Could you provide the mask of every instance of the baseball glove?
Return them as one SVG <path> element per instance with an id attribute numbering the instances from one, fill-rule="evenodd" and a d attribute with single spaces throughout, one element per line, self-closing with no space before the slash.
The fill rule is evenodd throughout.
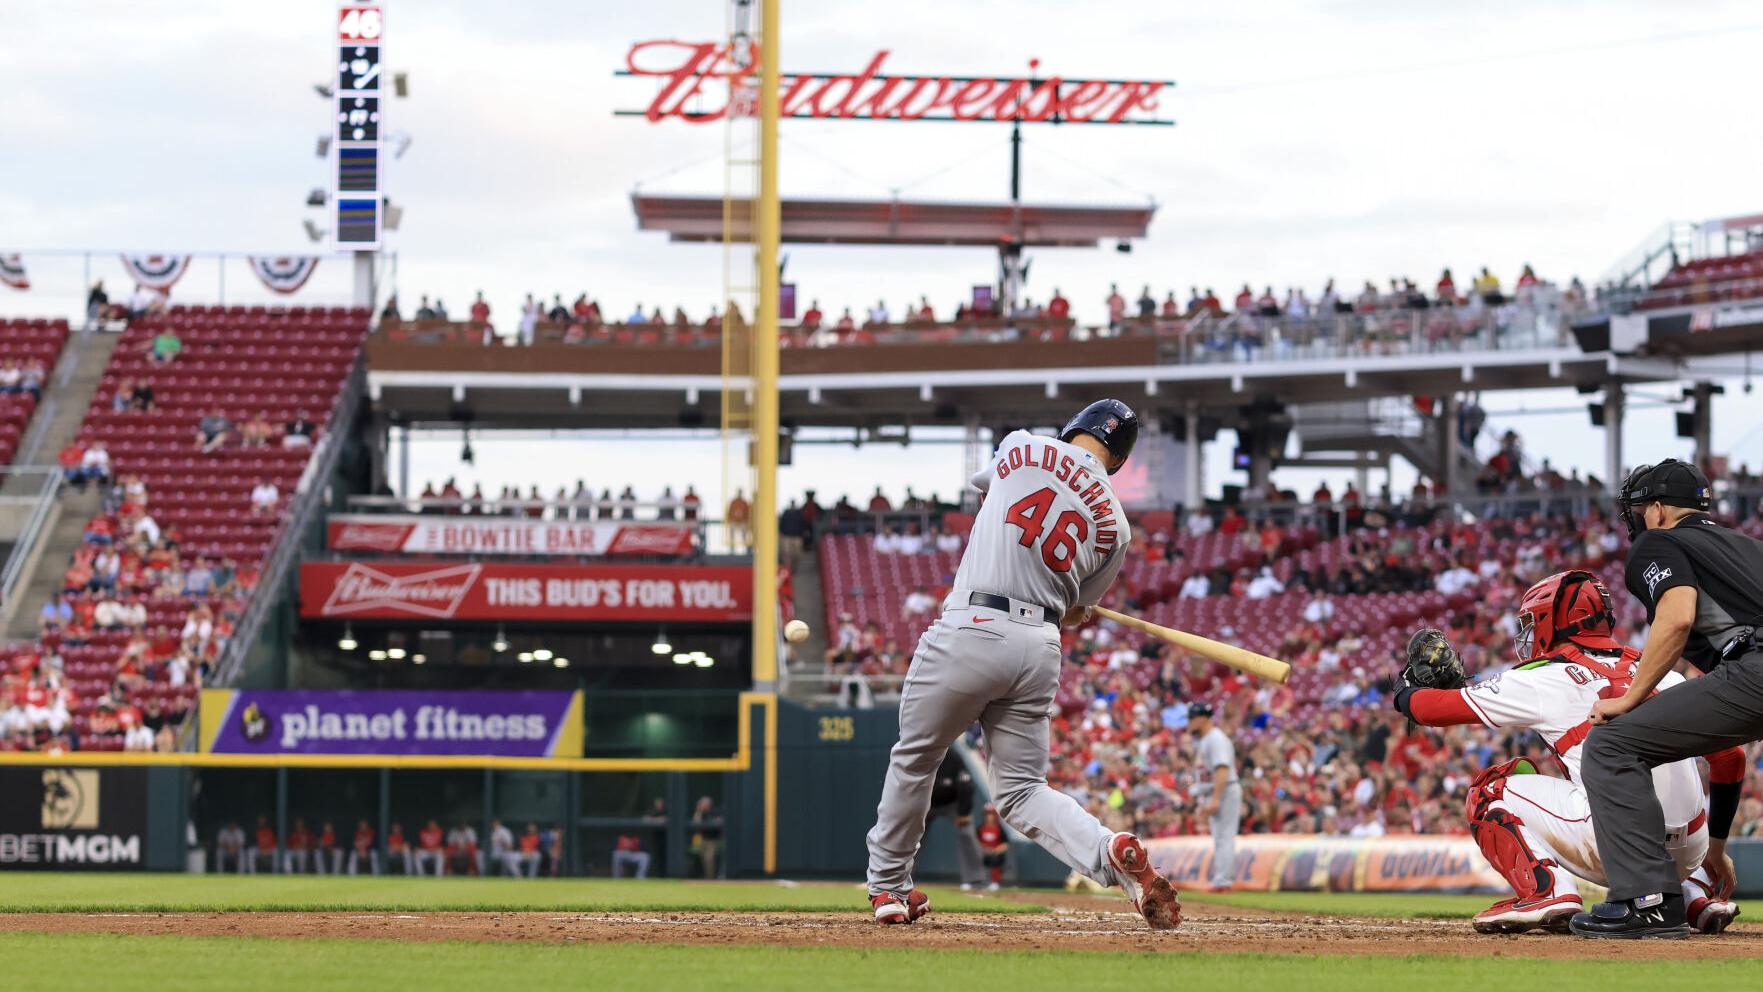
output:
<path id="1" fill-rule="evenodd" d="M 1413 687 L 1451 690 L 1463 687 L 1467 681 L 1463 662 L 1443 631 L 1435 628 L 1427 628 L 1415 632 L 1409 639 L 1406 649 L 1406 665 L 1401 674 L 1402 684 Z"/>

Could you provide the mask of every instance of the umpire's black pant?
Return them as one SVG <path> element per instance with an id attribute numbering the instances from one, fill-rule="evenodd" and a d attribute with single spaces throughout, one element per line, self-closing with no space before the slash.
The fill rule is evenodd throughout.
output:
<path id="1" fill-rule="evenodd" d="M 1755 650 L 1719 665 L 1713 672 L 1668 689 L 1607 724 L 1593 729 L 1586 740 L 1582 771 L 1600 857 L 1613 901 L 1679 891 L 1678 867 L 1665 846 L 1666 826 L 1650 772 L 1660 765 L 1763 739 L 1763 650 Z"/>

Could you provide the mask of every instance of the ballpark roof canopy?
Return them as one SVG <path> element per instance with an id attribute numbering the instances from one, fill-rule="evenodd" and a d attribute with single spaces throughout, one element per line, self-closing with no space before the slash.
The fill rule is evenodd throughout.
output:
<path id="1" fill-rule="evenodd" d="M 782 240 L 787 243 L 938 246 L 997 246 L 1016 242 L 1028 247 L 1094 247 L 1104 240 L 1144 238 L 1156 206 L 1104 206 L 884 200 L 787 199 L 782 202 Z M 721 241 L 724 236 L 724 200 L 720 197 L 631 195 L 640 231 L 665 231 L 674 242 Z M 737 200 L 729 215 L 736 241 L 751 240 L 749 201 Z"/>

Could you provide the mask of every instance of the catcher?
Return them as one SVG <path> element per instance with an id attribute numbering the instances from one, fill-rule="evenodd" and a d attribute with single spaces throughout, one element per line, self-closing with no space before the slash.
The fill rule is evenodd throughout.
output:
<path id="1" fill-rule="evenodd" d="M 1591 728 L 1586 718 L 1596 699 L 1622 694 L 1631 682 L 1640 651 L 1614 641 L 1610 593 L 1592 572 L 1569 569 L 1532 585 L 1519 603 L 1516 668 L 1467 686 L 1463 663 L 1441 630 L 1425 628 L 1411 636 L 1394 705 L 1414 722 L 1429 726 L 1467 725 L 1534 730 L 1564 768 L 1566 780 L 1541 776 L 1528 758 L 1519 757 L 1483 770 L 1470 784 L 1466 811 L 1471 833 L 1489 863 L 1507 879 L 1516 893 L 1475 916 L 1473 926 L 1482 933 L 1517 933 L 1540 928 L 1562 932 L 1583 903 L 1569 874 L 1605 885 L 1586 797 L 1580 782 L 1581 745 Z M 1735 876 L 1723 842 L 1737 807 L 1745 763 L 1743 751 L 1735 746 L 1710 754 L 1711 800 L 1705 804 L 1701 778 L 1692 758 L 1656 767 L 1653 781 L 1668 824 L 1667 845 L 1679 867 L 1688 919 L 1700 933 L 1719 933 L 1739 914 L 1730 897 Z M 1682 675 L 1667 673 L 1660 689 L 1682 682 Z M 1709 837 L 1723 839 L 1714 856 L 1709 857 Z"/>

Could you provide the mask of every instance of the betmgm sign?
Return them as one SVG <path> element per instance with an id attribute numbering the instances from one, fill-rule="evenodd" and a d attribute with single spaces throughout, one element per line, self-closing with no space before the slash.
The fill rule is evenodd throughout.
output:
<path id="1" fill-rule="evenodd" d="M 41 870 L 121 870 L 142 868 L 147 817 L 146 808 L 147 778 L 145 768 L 73 768 L 30 766 L 0 767 L 0 869 Z"/>

